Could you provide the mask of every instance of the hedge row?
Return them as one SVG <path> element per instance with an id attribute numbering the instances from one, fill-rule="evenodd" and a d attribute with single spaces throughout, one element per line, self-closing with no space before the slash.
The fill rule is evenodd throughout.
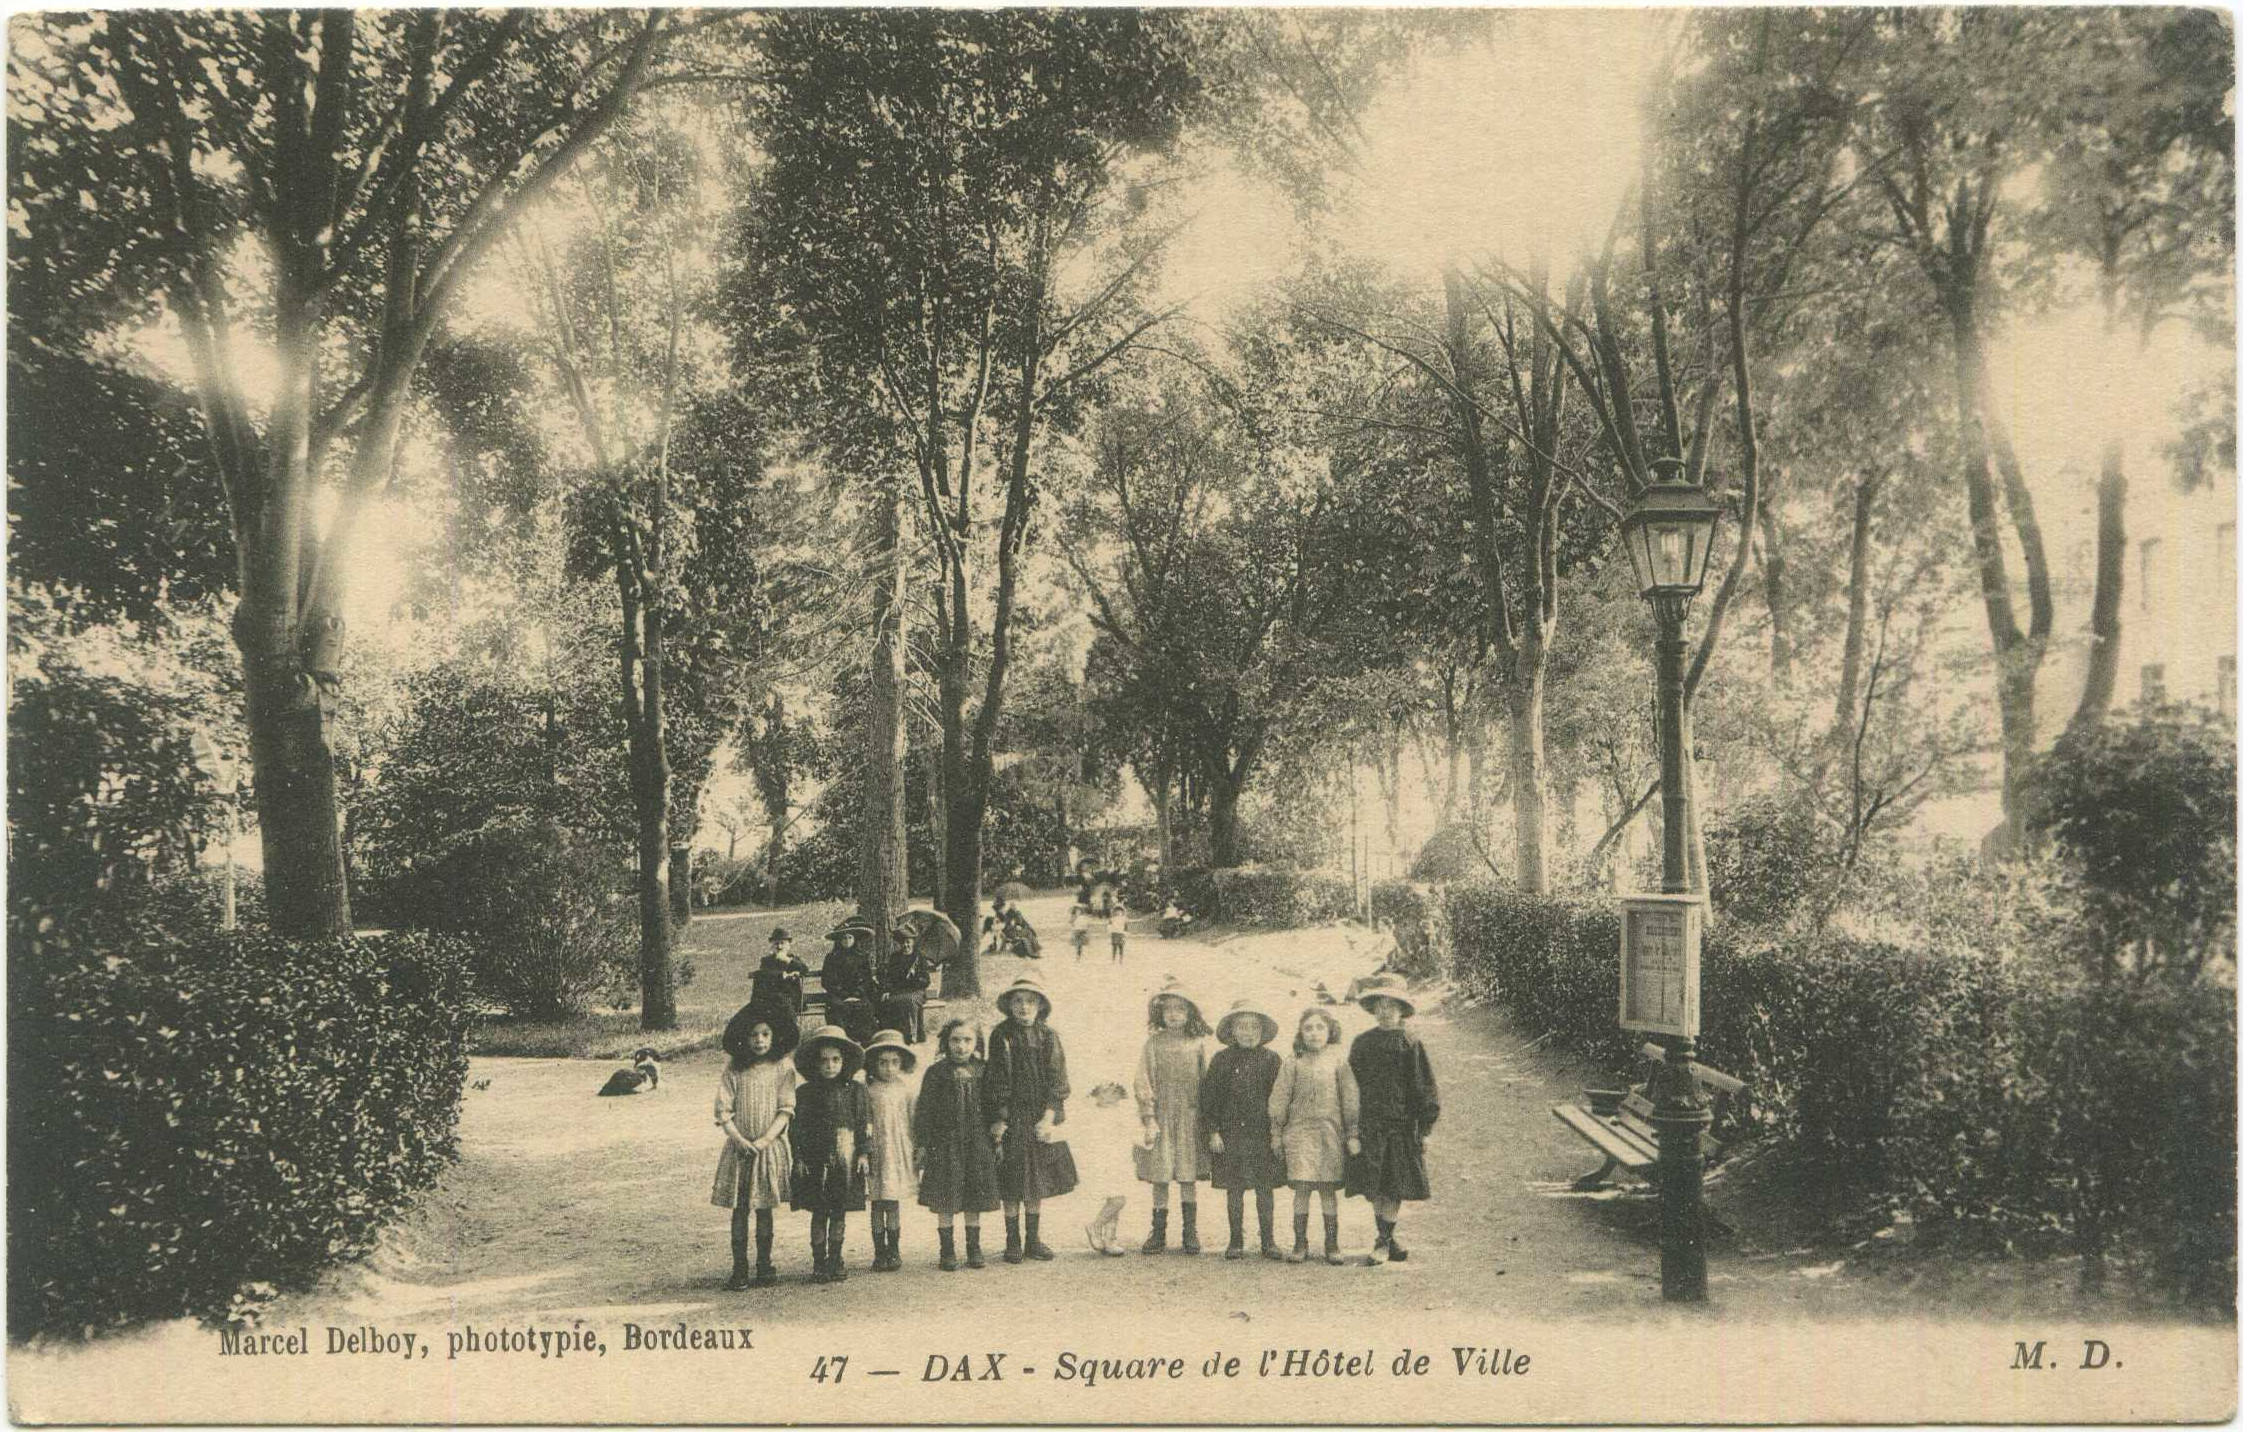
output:
<path id="1" fill-rule="evenodd" d="M 1319 924 L 1346 918 L 1354 914 L 1354 891 L 1348 878 L 1327 872 L 1272 869 L 1194 867 L 1175 870 L 1168 880 L 1169 896 L 1186 912 L 1202 923 L 1280 929 Z"/>
<path id="2" fill-rule="evenodd" d="M 1752 1085 L 1736 1129 L 1772 1151 L 1834 1232 L 1904 1212 L 1929 1232 L 2012 1250 L 2081 1252 L 2090 1279 L 2112 1258 L 2136 1263 L 2170 1294 L 2192 1303 L 2233 1299 L 2236 1243 L 2236 1007 L 2233 989 L 2158 981 L 2094 981 L 2072 961 L 2036 949 L 1929 951 L 1833 937 L 1776 941 L 1731 923 L 1708 929 L 1702 953 L 1702 1058 Z M 1382 886 L 1373 907 L 1395 923 L 1404 952 L 1438 963 L 1462 991 L 1504 1005 L 1523 1029 L 1622 1071 L 1640 1040 L 1616 1027 L 1618 912 L 1609 898 L 1534 897 L 1487 883 L 1418 891 Z"/>
<path id="3" fill-rule="evenodd" d="M 159 920 L 109 921 L 98 932 L 23 913 L 11 923 L 9 1225 L 11 1333 L 73 1332 L 221 1308 L 246 1281 L 287 1282 L 361 1250 L 454 1156 L 470 990 L 460 945 L 427 934 L 296 942 L 261 933 L 174 932 Z"/>

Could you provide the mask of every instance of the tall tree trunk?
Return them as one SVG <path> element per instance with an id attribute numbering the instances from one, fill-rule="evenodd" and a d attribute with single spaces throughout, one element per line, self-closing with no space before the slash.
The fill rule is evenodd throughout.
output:
<path id="1" fill-rule="evenodd" d="M 1759 527 L 1763 543 L 1763 589 L 1770 620 L 1770 659 L 1772 680 L 1780 688 L 1787 687 L 1791 676 L 1793 649 L 1786 582 L 1785 538 L 1771 496 L 1775 483 L 1764 485 L 1760 497 Z"/>
<path id="2" fill-rule="evenodd" d="M 874 641 L 869 674 L 862 820 L 856 893 L 859 912 L 875 926 L 874 952 L 885 954 L 889 928 L 908 903 L 905 839 L 905 784 L 906 730 L 902 708 L 905 674 L 905 566 L 902 559 L 903 489 L 892 481 L 875 511 L 872 566 L 877 578 L 873 599 Z"/>
<path id="3" fill-rule="evenodd" d="M 978 930 L 982 822 L 987 791 L 972 773 L 965 708 L 968 653 L 953 648 L 942 655 L 938 681 L 942 718 L 941 780 L 944 800 L 941 816 L 944 831 L 945 875 L 940 906 L 961 931 Z M 943 986 L 945 995 L 978 995 L 981 989 L 978 959 L 969 953 L 947 966 Z"/>
<path id="4" fill-rule="evenodd" d="M 2123 437 L 2114 424 L 2102 447 L 2097 496 L 2096 579 L 2089 622 L 2090 640 L 2084 688 L 2069 724 L 2070 731 L 2084 733 L 2098 724 L 2107 712 L 2116 688 L 2121 652 L 2123 597 L 2127 538 L 2125 516 L 2129 485 L 2125 473 Z M 2107 363 L 2115 356 L 2120 337 L 2116 246 L 2106 245 L 2102 266 L 2102 295 L 2104 311 L 2103 355 Z"/>
<path id="5" fill-rule="evenodd" d="M 1974 553 L 1996 669 L 1996 691 L 2003 746 L 2002 804 L 2013 844 L 2026 837 L 2031 823 L 2026 810 L 2025 779 L 2033 759 L 2037 736 L 2034 691 L 2038 662 L 2016 617 L 1989 449 L 1989 433 L 1982 404 L 1984 391 L 1983 354 L 1973 302 L 1967 291 L 1948 304 L 1954 359 L 1954 382 L 1958 429 L 1964 443 L 1963 477 Z"/>
<path id="6" fill-rule="evenodd" d="M 668 842 L 669 810 L 669 774 L 664 731 L 662 685 L 663 640 L 661 611 L 649 602 L 635 612 L 644 635 L 638 645 L 639 716 L 631 725 L 632 782 L 637 816 L 637 879 L 640 913 L 641 1029 L 665 1032 L 678 1027 L 671 955 Z M 626 579 L 636 586 L 636 572 Z"/>
<path id="7" fill-rule="evenodd" d="M 1174 777 L 1167 763 L 1163 762 L 1156 766 L 1154 799 L 1159 862 L 1164 884 L 1168 879 L 1173 868 L 1174 846 L 1172 808 Z"/>
<path id="8" fill-rule="evenodd" d="M 1847 614 L 1840 678 L 1831 724 L 1832 740 L 1843 740 L 1851 731 L 1859 694 L 1865 648 L 1870 572 L 1872 520 L 1881 482 L 1881 473 L 1866 470 L 1856 477 L 1849 544 Z"/>
<path id="9" fill-rule="evenodd" d="M 1550 890 L 1548 863 L 1547 772 L 1545 762 L 1543 710 L 1547 651 L 1534 623 L 1524 624 L 1522 640 L 1507 691 L 1510 781 L 1514 828 L 1516 878 L 1521 890 L 1542 895 Z"/>
<path id="10" fill-rule="evenodd" d="M 1244 779 L 1222 771 L 1211 772 L 1209 820 L 1211 863 L 1216 868 L 1232 868 L 1240 863 L 1241 831 L 1239 817 L 1239 806 Z"/>
<path id="11" fill-rule="evenodd" d="M 947 893 L 949 847 L 947 824 L 947 789 L 943 777 L 939 747 L 929 762 L 929 824 L 932 860 L 933 897 L 939 902 Z"/>
<path id="12" fill-rule="evenodd" d="M 246 599 L 238 609 L 235 628 L 244 659 L 250 748 L 269 920 L 275 933 L 299 936 L 348 936 L 353 926 L 337 807 L 331 691 L 307 672 L 301 634 L 292 622 L 252 611 Z"/>

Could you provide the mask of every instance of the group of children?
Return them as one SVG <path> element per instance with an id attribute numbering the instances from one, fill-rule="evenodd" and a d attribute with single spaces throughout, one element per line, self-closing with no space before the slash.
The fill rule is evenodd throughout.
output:
<path id="1" fill-rule="evenodd" d="M 870 1207 L 877 1273 L 900 1269 L 901 1205 L 914 1200 L 937 1216 L 941 1270 L 960 1268 L 956 1224 L 965 1222 L 963 1267 L 982 1269 L 981 1215 L 1003 1209 L 1007 1264 L 1055 1257 L 1041 1237 L 1041 1204 L 1075 1189 L 1078 1175 L 1062 1130 L 1070 1091 L 1063 1043 L 1049 1022 L 1053 1004 L 1033 976 L 1022 975 L 996 1000 L 1005 1018 L 986 1036 L 967 1019 L 951 1019 L 939 1032 L 937 1057 L 914 1093 L 905 1081 L 918 1060 L 899 1033 L 883 1028 L 862 1045 L 831 1024 L 796 1045 L 798 1023 L 785 1004 L 751 1002 L 730 1021 L 714 1118 L 724 1137 L 711 1202 L 732 1209 L 732 1289 L 773 1284 L 773 1215 L 782 1204 L 809 1213 L 815 1282 L 842 1282 L 846 1215 Z M 1134 1081 L 1142 1132 L 1133 1151 L 1138 1178 L 1152 1185 L 1152 1231 L 1140 1250 L 1151 1255 L 1168 1249 L 1170 1184 L 1181 1204 L 1180 1252 L 1198 1254 L 1197 1185 L 1208 1181 L 1227 1194 L 1230 1260 L 1245 1257 L 1244 1194 L 1254 1192 L 1262 1258 L 1306 1262 L 1311 1202 L 1322 1202 L 1325 1262 L 1339 1265 L 1337 1196 L 1342 1190 L 1372 1200 L 1378 1227 L 1373 1263 L 1408 1257 L 1394 1234 L 1401 1203 L 1430 1197 L 1422 1146 L 1439 1115 L 1438 1089 L 1423 1046 L 1403 1025 L 1415 1009 L 1398 983 L 1382 976 L 1359 999 L 1378 1022 L 1342 1054 L 1339 1023 L 1322 1007 L 1302 1012 L 1287 1059 L 1271 1049 L 1280 1025 L 1250 1001 L 1237 1001 L 1211 1031 L 1194 999 L 1172 982 L 1148 1002 L 1150 1033 Z M 1275 1189 L 1293 1189 L 1293 1246 L 1280 1250 L 1273 1229 Z M 1212 1032 L 1224 1047 L 1210 1059 L 1203 1040 Z"/>

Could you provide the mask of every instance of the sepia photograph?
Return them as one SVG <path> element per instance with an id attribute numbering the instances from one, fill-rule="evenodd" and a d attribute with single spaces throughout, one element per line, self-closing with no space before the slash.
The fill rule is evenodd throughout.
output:
<path id="1" fill-rule="evenodd" d="M 454 8 L 19 10 L 7 24 L 6 1411 L 17 1425 L 1330 1425 L 2222 1422 L 2237 1415 L 2237 547 L 2234 14 L 2165 6 Z"/>

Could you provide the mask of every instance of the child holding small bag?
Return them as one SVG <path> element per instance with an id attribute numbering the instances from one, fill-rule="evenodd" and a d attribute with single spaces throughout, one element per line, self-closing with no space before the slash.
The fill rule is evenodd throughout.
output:
<path id="1" fill-rule="evenodd" d="M 1049 1023 L 1051 1002 L 1033 976 L 1023 975 L 999 996 L 998 1004 L 1008 1017 L 990 1034 L 986 1091 L 991 1140 L 998 1150 L 998 1175 L 1006 1222 L 1005 1262 L 1016 1265 L 1026 1259 L 1049 1261 L 1057 1256 L 1040 1238 L 1040 1204 L 1074 1190 L 1078 1178 L 1070 1149 L 1056 1134 L 1065 1119 L 1065 1101 L 1070 1093 L 1064 1047 Z"/>

